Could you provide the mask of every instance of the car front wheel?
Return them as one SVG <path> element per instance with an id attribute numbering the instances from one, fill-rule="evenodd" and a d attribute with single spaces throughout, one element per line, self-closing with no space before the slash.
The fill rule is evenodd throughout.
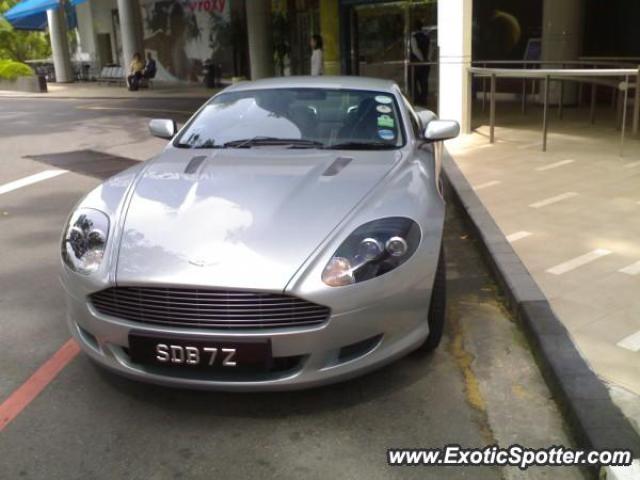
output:
<path id="1" fill-rule="evenodd" d="M 444 328 L 446 313 L 446 263 L 444 249 L 442 246 L 439 256 L 438 264 L 433 286 L 428 316 L 429 334 L 421 349 L 426 352 L 431 352 L 437 348 L 441 340 Z"/>

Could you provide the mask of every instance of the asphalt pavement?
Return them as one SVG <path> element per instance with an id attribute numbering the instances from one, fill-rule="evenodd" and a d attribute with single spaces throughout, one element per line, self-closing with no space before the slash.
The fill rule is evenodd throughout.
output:
<path id="1" fill-rule="evenodd" d="M 341 478 L 504 479 L 583 478 L 577 469 L 540 467 L 525 472 L 494 467 L 389 467 L 386 458 L 387 448 L 435 448 L 457 443 L 467 447 L 519 444 L 532 447 L 571 445 L 564 423 L 519 330 L 509 316 L 472 237 L 454 207 L 449 209 L 446 228 L 449 302 L 447 330 L 440 349 L 432 355 L 414 354 L 364 377 L 336 385 L 306 391 L 286 393 L 238 394 L 174 390 L 133 382 L 103 371 L 80 353 L 0 430 L 0 479 L 80 479 Z M 63 169 L 68 171 L 0 194 L 0 406 L 69 340 L 57 272 L 61 228 L 75 203 L 102 180 L 131 163 L 149 158 L 161 150 L 165 142 L 149 137 L 146 125 L 150 117 L 166 117 L 183 123 L 204 99 L 143 99 L 119 100 L 0 99 L 0 187 L 43 172 Z"/>

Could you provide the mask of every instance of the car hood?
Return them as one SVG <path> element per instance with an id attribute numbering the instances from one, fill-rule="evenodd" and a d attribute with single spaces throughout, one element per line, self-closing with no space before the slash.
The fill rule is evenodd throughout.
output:
<path id="1" fill-rule="evenodd" d="M 116 282 L 121 285 L 146 284 L 183 285 L 270 290 L 283 290 L 292 276 L 317 247 L 371 189 L 375 187 L 401 157 L 400 151 L 327 151 L 273 148 L 202 150 L 186 150 L 170 147 L 146 168 L 135 185 L 123 224 L 116 270 Z"/>

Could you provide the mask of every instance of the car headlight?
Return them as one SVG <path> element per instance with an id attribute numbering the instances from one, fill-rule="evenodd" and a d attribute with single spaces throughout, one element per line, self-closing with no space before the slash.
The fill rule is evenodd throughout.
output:
<path id="1" fill-rule="evenodd" d="M 410 258 L 419 245 L 421 236 L 420 229 L 416 222 L 408 218 L 402 217 L 390 217 L 369 222 L 356 229 L 340 246 L 324 268 L 322 275 L 323 283 L 333 287 L 349 285 L 380 276 L 396 268 Z"/>
<path id="2" fill-rule="evenodd" d="M 87 275 L 95 272 L 99 268 L 105 252 L 109 230 L 109 219 L 106 214 L 98 210 L 85 208 L 80 208 L 71 216 L 65 231 L 61 247 L 63 261 L 71 270 Z"/>

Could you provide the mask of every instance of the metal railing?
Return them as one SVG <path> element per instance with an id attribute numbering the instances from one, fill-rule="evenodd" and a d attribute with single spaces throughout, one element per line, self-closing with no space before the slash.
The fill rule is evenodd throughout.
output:
<path id="1" fill-rule="evenodd" d="M 599 68 L 590 62 L 591 68 L 545 68 L 555 62 L 535 62 L 531 61 L 513 62 L 499 62 L 487 61 L 486 64 L 537 64 L 544 68 L 506 68 L 469 67 L 468 71 L 471 78 L 478 77 L 483 79 L 483 102 L 486 97 L 485 79 L 490 79 L 490 142 L 495 143 L 496 86 L 497 78 L 520 78 L 525 80 L 530 79 L 543 81 L 543 107 L 542 150 L 547 151 L 547 138 L 549 122 L 549 87 L 551 81 L 558 81 L 560 85 L 560 98 L 558 104 L 561 115 L 563 102 L 564 81 L 591 83 L 592 87 L 591 98 L 591 117 L 593 122 L 597 84 L 605 84 L 614 87 L 623 92 L 620 146 L 620 155 L 623 155 L 627 118 L 627 109 L 629 90 L 635 88 L 635 93 L 633 109 L 633 133 L 637 135 L 640 121 L 640 67 L 628 68 Z M 563 65 L 585 65 L 584 60 L 574 62 L 556 62 Z M 523 91 L 523 110 L 526 109 L 526 87 Z M 616 82 L 616 78 L 623 81 Z M 629 82 L 633 78 L 633 83 Z"/>

